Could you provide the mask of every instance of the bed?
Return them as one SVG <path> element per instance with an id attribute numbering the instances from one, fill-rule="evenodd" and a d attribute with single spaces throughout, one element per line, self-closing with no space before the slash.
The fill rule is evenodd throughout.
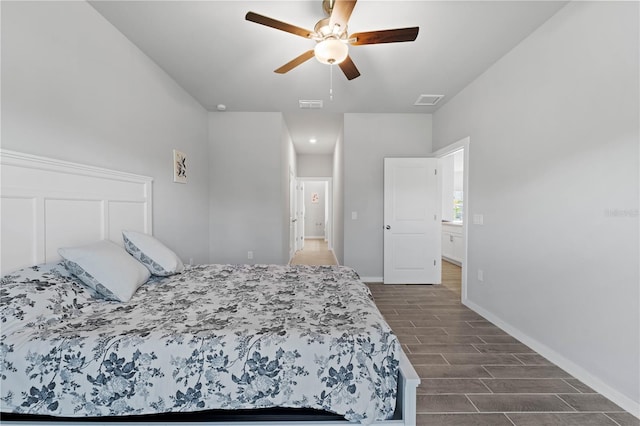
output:
<path id="1" fill-rule="evenodd" d="M 151 182 L 149 178 L 10 152 L 2 150 L 2 262 L 4 267 L 36 264 L 4 275 L 1 288 L 2 338 L 0 345 L 0 412 L 20 414 L 8 419 L 18 421 L 27 414 L 69 418 L 111 419 L 126 416 L 152 416 L 164 413 L 209 412 L 263 413 L 265 409 L 311 410 L 338 415 L 339 422 L 415 424 L 415 389 L 419 381 L 398 342 L 374 304 L 369 291 L 352 268 L 341 267 L 270 265 L 190 265 L 170 276 L 149 275 L 126 303 L 106 299 L 69 271 L 77 272 L 60 260 L 57 249 L 71 245 L 76 246 L 100 239 L 122 247 L 122 229 L 151 234 Z M 70 223 L 64 214 L 66 201 L 83 214 Z M 252 424 L 261 424 L 260 414 L 248 418 Z M 64 236 L 57 230 L 62 220 L 66 226 Z M 37 226 L 23 218 L 36 218 Z M 206 421 L 213 422 L 220 417 L 215 414 Z"/>

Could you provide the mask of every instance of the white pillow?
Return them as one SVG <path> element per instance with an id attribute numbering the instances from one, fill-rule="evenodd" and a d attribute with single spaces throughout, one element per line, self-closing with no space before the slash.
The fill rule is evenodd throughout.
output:
<path id="1" fill-rule="evenodd" d="M 138 288 L 149 279 L 150 275 L 149 271 L 132 257 L 121 247 L 109 240 L 103 240 L 95 243 L 79 247 L 59 248 L 58 253 L 63 259 L 66 268 L 86 285 L 94 290 L 106 299 L 124 302 L 129 301 Z"/>
<path id="2" fill-rule="evenodd" d="M 167 276 L 182 272 L 184 269 L 184 265 L 180 258 L 171 250 L 164 245 L 159 241 L 150 235 L 138 232 L 125 230 L 123 233 L 124 246 L 127 251 L 141 263 L 148 268 L 152 274 L 162 276 Z"/>

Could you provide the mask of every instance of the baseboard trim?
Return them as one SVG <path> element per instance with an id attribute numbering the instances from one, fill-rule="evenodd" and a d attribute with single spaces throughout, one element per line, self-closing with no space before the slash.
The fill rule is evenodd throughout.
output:
<path id="1" fill-rule="evenodd" d="M 361 280 L 366 283 L 383 283 L 383 277 L 361 277 Z"/>
<path id="2" fill-rule="evenodd" d="M 462 262 L 458 260 L 442 255 L 442 259 L 448 262 L 456 265 L 462 267 Z"/>
<path id="3" fill-rule="evenodd" d="M 464 299 L 462 303 L 529 347 L 593 389 L 636 417 L 640 419 L 640 403 L 636 402 L 612 388 L 590 373 L 583 368 L 566 358 L 544 344 L 534 339 L 470 300 Z"/>
<path id="4" fill-rule="evenodd" d="M 340 266 L 340 263 L 339 263 L 335 254 L 333 250 L 333 249 L 330 248 L 329 250 L 331 253 L 334 260 L 335 264 L 336 265 Z"/>

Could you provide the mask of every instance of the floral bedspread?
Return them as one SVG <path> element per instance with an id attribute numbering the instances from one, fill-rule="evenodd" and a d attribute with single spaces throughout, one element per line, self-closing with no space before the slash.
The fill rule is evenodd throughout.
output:
<path id="1" fill-rule="evenodd" d="M 344 415 L 346 419 L 367 423 L 392 417 L 395 406 L 400 345 L 373 302 L 369 291 L 351 268 L 320 266 L 236 265 L 204 265 L 188 267 L 183 273 L 145 283 L 127 304 L 94 299 L 87 289 L 78 284 L 60 264 L 45 264 L 2 277 L 0 292 L 1 323 L 0 362 L 0 411 L 65 416 L 135 415 L 166 412 L 277 407 L 304 407 L 321 409 Z"/>

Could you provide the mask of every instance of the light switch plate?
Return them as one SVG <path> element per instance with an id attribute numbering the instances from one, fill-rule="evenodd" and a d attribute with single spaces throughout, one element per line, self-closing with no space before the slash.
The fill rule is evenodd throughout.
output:
<path id="1" fill-rule="evenodd" d="M 478 225 L 483 225 L 483 214 L 473 214 L 473 224 Z"/>

